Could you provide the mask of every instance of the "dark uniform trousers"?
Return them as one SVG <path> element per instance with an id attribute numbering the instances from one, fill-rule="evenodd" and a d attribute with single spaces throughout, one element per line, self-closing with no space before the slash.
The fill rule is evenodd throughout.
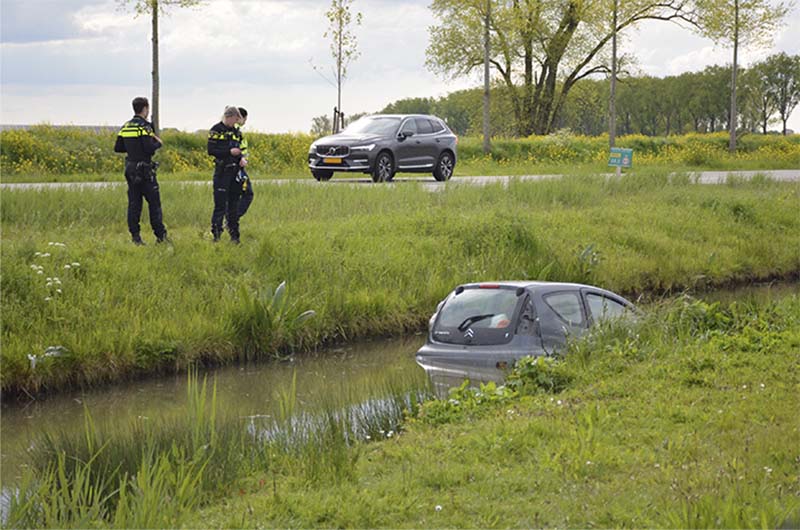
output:
<path id="1" fill-rule="evenodd" d="M 128 209 L 127 216 L 129 231 L 134 236 L 140 234 L 140 221 L 144 198 L 148 202 L 150 225 L 156 237 L 161 240 L 166 234 L 166 229 L 163 223 L 159 187 L 156 177 L 146 178 L 137 177 L 137 162 L 128 161 L 125 165 L 125 175 L 128 186 Z"/>
<path id="2" fill-rule="evenodd" d="M 223 231 L 223 216 L 226 221 L 231 239 L 239 239 L 239 201 L 242 191 L 242 185 L 236 181 L 239 170 L 239 164 L 228 159 L 227 163 L 219 161 L 215 162 L 215 170 L 213 178 L 213 188 L 214 208 L 211 219 L 212 233 L 218 237 Z"/>

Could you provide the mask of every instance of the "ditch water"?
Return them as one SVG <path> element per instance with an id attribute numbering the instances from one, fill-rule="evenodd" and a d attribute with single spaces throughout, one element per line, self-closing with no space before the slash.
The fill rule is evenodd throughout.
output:
<path id="1" fill-rule="evenodd" d="M 274 362 L 225 367 L 207 371 L 208 383 L 216 382 L 218 410 L 241 417 L 262 419 L 276 416 L 281 398 L 294 390 L 296 396 L 296 413 L 312 412 L 327 405 L 347 403 L 357 405 L 378 397 L 389 388 L 396 390 L 418 388 L 426 383 L 425 372 L 415 363 L 414 353 L 426 341 L 423 333 L 396 339 L 386 339 L 360 343 L 324 351 L 314 355 L 304 355 L 288 362 Z M 35 436 L 45 429 L 52 432 L 81 432 L 84 427 L 84 409 L 88 409 L 98 429 L 113 430 L 147 418 L 175 414 L 186 406 L 187 374 L 148 379 L 96 390 L 61 394 L 24 403 L 3 402 L 0 420 L 0 480 L 5 487 L 16 482 L 24 469 L 27 450 Z M 723 290 L 696 296 L 709 301 L 727 302 L 751 298 L 766 300 L 800 294 L 800 282 Z"/>

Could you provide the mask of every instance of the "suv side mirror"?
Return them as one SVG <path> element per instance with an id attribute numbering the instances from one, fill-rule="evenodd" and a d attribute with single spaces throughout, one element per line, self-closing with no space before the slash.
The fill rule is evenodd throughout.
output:
<path id="1" fill-rule="evenodd" d="M 415 134 L 411 131 L 401 131 L 398 136 L 403 139 L 405 139 L 414 135 Z"/>

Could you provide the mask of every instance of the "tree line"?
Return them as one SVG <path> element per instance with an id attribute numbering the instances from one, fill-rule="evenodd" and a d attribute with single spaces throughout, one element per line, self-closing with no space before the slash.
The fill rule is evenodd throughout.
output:
<path id="1" fill-rule="evenodd" d="M 690 132 L 700 133 L 726 131 L 730 122 L 730 96 L 731 66 L 714 65 L 699 71 L 661 78 L 650 76 L 629 76 L 619 78 L 617 86 L 616 133 L 620 135 L 639 134 L 650 136 L 665 136 Z M 800 55 L 792 56 L 779 52 L 745 69 L 740 69 L 739 90 L 737 94 L 739 131 L 765 134 L 776 127 L 783 134 L 788 133 L 786 123 L 800 102 Z M 391 103 L 378 112 L 385 113 L 408 114 L 412 113 L 433 114 L 443 118 L 455 133 L 461 135 L 476 135 L 482 132 L 482 87 L 454 92 L 439 98 L 405 98 Z M 593 136 L 608 132 L 609 83 L 607 79 L 588 78 L 573 87 L 553 122 L 553 130 L 566 129 L 576 133 Z M 515 119 L 513 98 L 504 84 L 495 82 L 491 91 L 490 119 L 496 136 L 526 136 Z M 312 134 L 319 135 L 331 131 L 331 120 L 324 115 L 313 119 Z M 348 123 L 364 115 L 359 113 L 347 117 Z"/>

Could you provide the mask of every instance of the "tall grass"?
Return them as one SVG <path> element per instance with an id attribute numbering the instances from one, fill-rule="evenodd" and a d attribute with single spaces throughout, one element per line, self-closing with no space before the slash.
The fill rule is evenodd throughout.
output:
<path id="1" fill-rule="evenodd" d="M 58 128 L 42 125 L 26 130 L 8 130 L 0 132 L 0 171 L 5 182 L 53 180 L 60 181 L 121 180 L 121 156 L 113 154 L 115 132 L 97 132 L 75 128 Z M 800 164 L 800 136 L 747 135 L 741 139 L 736 154 L 729 154 L 725 132 L 663 137 L 636 135 L 619 137 L 616 145 L 634 149 L 634 167 L 665 167 L 671 169 L 768 169 L 797 168 Z M 556 134 L 524 138 L 493 138 L 491 156 L 483 155 L 480 137 L 460 138 L 457 175 L 548 173 L 572 172 L 576 165 L 592 171 L 607 171 L 608 141 L 606 136 L 593 137 Z M 257 178 L 310 178 L 307 166 L 308 149 L 314 138 L 304 134 L 266 134 L 249 132 L 247 136 L 251 146 L 250 173 Z M 206 136 L 205 132 L 190 133 L 168 130 L 163 132 L 164 146 L 155 158 L 161 163 L 161 179 L 209 180 L 214 165 L 206 152 Z"/>
<path id="2" fill-rule="evenodd" d="M 352 477 L 332 488 L 326 483 L 309 483 L 301 473 L 284 473 L 275 480 L 280 496 L 266 496 L 256 488 L 240 497 L 221 499 L 202 510 L 188 525 L 201 521 L 217 527 L 299 526 L 304 527 L 546 527 L 793 528 L 800 519 L 800 486 L 797 482 L 798 406 L 797 346 L 800 342 L 800 297 L 791 294 L 780 300 L 753 302 L 745 299 L 722 305 L 679 296 L 651 308 L 636 323 L 603 325 L 582 340 L 572 342 L 564 358 L 522 366 L 512 387 L 459 388 L 447 399 L 426 401 L 395 441 L 360 448 Z"/>
<path id="3" fill-rule="evenodd" d="M 763 180 L 708 187 L 664 174 L 624 176 L 621 180 L 587 177 L 476 188 L 455 186 L 435 194 L 415 185 L 353 189 L 348 187 L 287 185 L 263 188 L 242 224 L 243 246 L 213 245 L 206 231 L 211 208 L 210 190 L 192 185 L 163 184 L 164 216 L 174 245 L 133 247 L 126 236 L 124 191 L 111 189 L 91 190 L 3 191 L 0 213 L 4 240 L 0 248 L 3 392 L 34 392 L 117 380 L 145 373 L 180 370 L 197 361 L 214 363 L 312 350 L 324 344 L 422 329 L 436 304 L 458 283 L 513 278 L 589 282 L 635 296 L 647 290 L 663 291 L 796 274 L 800 268 L 800 193 L 797 185 Z M 269 288 L 286 280 L 290 310 L 277 333 L 270 331 Z M 290 324 L 305 309 L 317 314 L 301 327 Z M 47 348 L 61 346 L 59 355 L 46 356 Z"/>
<path id="4" fill-rule="evenodd" d="M 272 420 L 231 417 L 217 407 L 215 384 L 209 389 L 204 378 L 201 382 L 196 372 L 190 372 L 185 408 L 174 415 L 138 420 L 126 427 L 106 428 L 94 424 L 89 411 L 85 410 L 85 429 L 81 435 L 45 431 L 35 442 L 29 456 L 31 470 L 8 496 L 4 526 L 15 528 L 84 528 L 89 527 L 148 528 L 177 527 L 201 504 L 235 491 L 239 479 L 251 473 L 300 474 L 309 482 L 339 483 L 351 477 L 354 462 L 359 458 L 358 445 L 373 438 L 365 432 L 397 432 L 404 415 L 416 413 L 409 396 L 425 395 L 425 386 L 416 378 L 385 384 L 378 382 L 365 389 L 375 397 L 362 403 L 364 388 L 326 397 L 326 402 L 296 410 L 296 387 L 292 386 L 284 395 L 278 412 Z"/>

